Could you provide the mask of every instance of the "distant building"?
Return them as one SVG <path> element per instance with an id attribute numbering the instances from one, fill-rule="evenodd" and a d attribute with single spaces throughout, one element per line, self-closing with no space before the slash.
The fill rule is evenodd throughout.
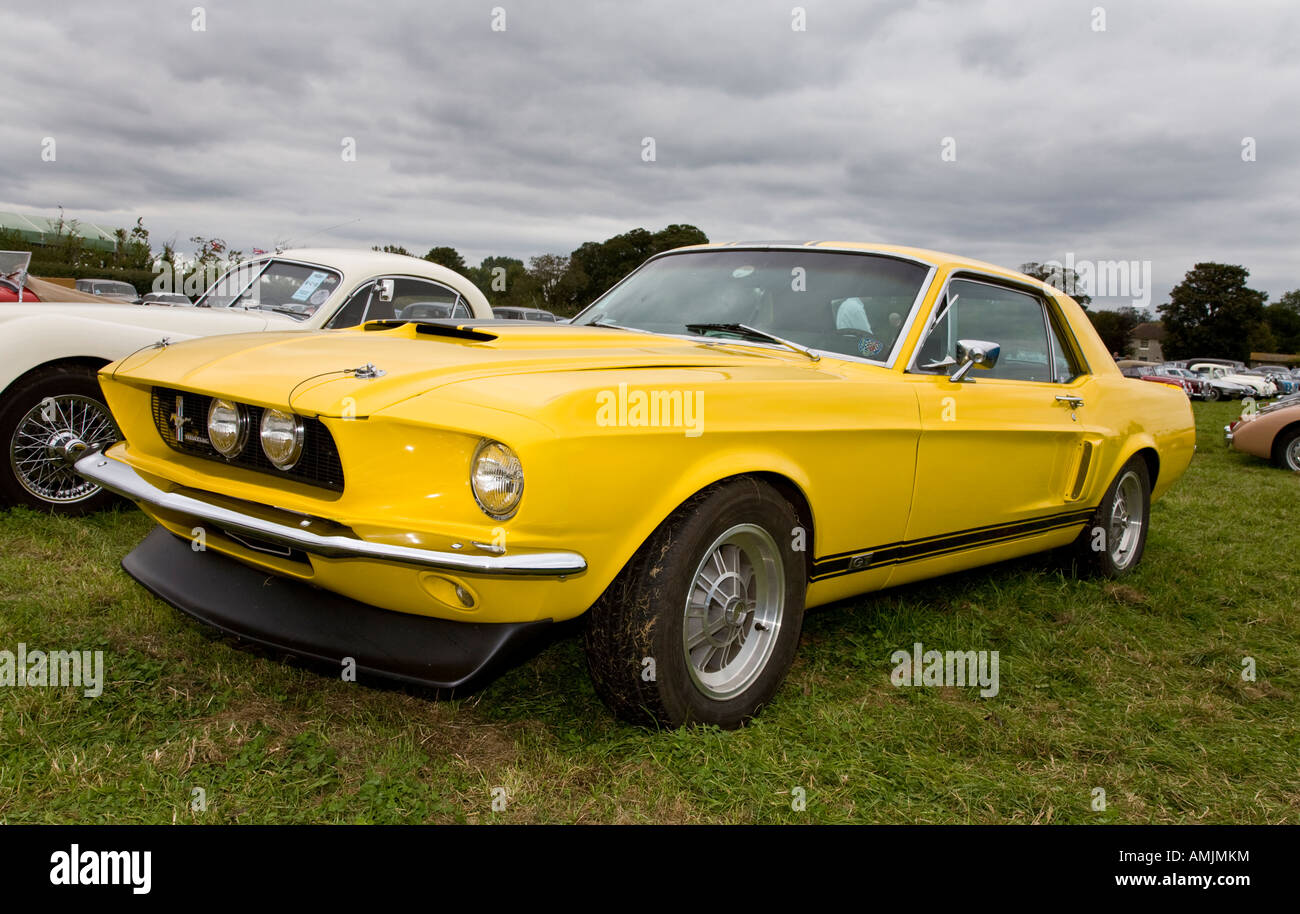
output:
<path id="1" fill-rule="evenodd" d="M 1161 322 L 1144 322 L 1136 326 L 1130 334 L 1129 341 L 1129 349 L 1132 357 L 1142 361 L 1161 362 L 1165 361 L 1162 349 L 1162 344 L 1165 337 L 1165 330 Z"/>

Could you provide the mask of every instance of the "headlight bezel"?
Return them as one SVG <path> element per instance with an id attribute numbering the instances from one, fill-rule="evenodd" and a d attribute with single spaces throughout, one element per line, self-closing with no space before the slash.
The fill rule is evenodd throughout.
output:
<path id="1" fill-rule="evenodd" d="M 272 408 L 264 409 L 259 426 L 259 442 L 263 454 L 277 470 L 289 471 L 299 463 L 303 456 L 305 437 L 305 423 L 300 415 Z M 291 452 L 287 458 L 277 457 L 267 445 L 267 428 L 268 420 L 273 420 L 278 418 L 288 419 L 292 422 Z"/>
<path id="2" fill-rule="evenodd" d="M 241 403 L 223 398 L 214 398 L 209 405 L 207 420 L 205 428 L 209 443 L 216 452 L 225 459 L 232 460 L 241 455 L 247 445 L 250 434 L 250 421 L 247 407 Z M 234 445 L 228 449 L 221 446 L 218 442 L 218 436 L 213 431 L 214 415 L 218 409 L 228 409 L 234 413 L 236 428 Z"/>
<path id="3" fill-rule="evenodd" d="M 525 476 L 519 456 L 512 448 L 500 441 L 488 438 L 481 438 L 478 443 L 471 460 L 469 470 L 469 479 L 471 491 L 480 510 L 489 517 L 497 521 L 509 520 L 517 514 L 522 501 L 525 485 Z M 512 460 L 516 471 L 513 477 L 517 479 L 517 486 L 512 499 L 508 505 L 494 509 L 479 490 L 479 466 L 481 460 L 494 458 L 485 458 L 485 453 L 494 448 L 500 448 L 509 459 L 495 461 L 500 465 L 508 465 Z"/>

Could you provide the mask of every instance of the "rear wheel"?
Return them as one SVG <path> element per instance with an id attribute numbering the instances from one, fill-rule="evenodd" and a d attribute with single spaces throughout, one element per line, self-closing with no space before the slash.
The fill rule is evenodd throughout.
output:
<path id="1" fill-rule="evenodd" d="M 1150 482 L 1147 464 L 1141 456 L 1134 456 L 1121 469 L 1104 496 L 1090 524 L 1084 529 L 1075 545 L 1076 566 L 1084 574 L 1111 578 L 1120 577 L 1132 571 L 1143 555 L 1149 526 L 1150 506 Z"/>
<path id="2" fill-rule="evenodd" d="M 1273 461 L 1278 467 L 1300 473 L 1300 426 L 1282 430 L 1274 442 L 1273 453 Z"/>
<path id="3" fill-rule="evenodd" d="M 585 642 L 588 664 L 597 692 L 616 714 L 629 720 L 671 727 L 697 722 L 731 728 L 742 725 L 774 696 L 793 661 L 801 630 L 807 574 L 804 555 L 790 548 L 793 532 L 800 522 L 792 506 L 767 483 L 742 477 L 712 486 L 693 497 L 659 526 L 588 613 Z"/>
<path id="4" fill-rule="evenodd" d="M 112 495 L 74 473 L 71 463 L 83 445 L 93 448 L 107 446 L 119 438 L 118 430 L 104 401 L 94 370 L 81 365 L 56 365 L 34 372 L 21 380 L 0 400 L 0 440 L 5 458 L 0 463 L 0 501 L 61 514 L 80 515 L 103 508 L 113 501 Z"/>

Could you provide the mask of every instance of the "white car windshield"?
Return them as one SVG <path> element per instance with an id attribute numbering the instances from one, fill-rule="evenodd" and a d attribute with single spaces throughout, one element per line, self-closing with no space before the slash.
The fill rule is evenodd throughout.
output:
<path id="1" fill-rule="evenodd" d="M 329 299 L 341 281 L 340 274 L 325 267 L 272 260 L 240 264 L 223 275 L 195 304 L 199 307 L 259 309 L 272 311 L 303 320 L 311 316 Z"/>
<path id="2" fill-rule="evenodd" d="M 666 255 L 644 265 L 575 318 L 573 324 L 618 326 L 674 335 L 703 335 L 763 342 L 760 337 L 735 329 L 740 324 L 813 349 L 880 361 L 887 361 L 919 295 L 930 269 L 924 265 L 892 256 L 797 249 L 736 249 L 701 250 Z"/>

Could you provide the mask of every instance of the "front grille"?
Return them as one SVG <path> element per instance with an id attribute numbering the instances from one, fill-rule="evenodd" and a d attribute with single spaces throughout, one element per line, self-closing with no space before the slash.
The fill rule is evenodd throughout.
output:
<path id="1" fill-rule="evenodd" d="M 302 455 L 296 465 L 287 471 L 276 468 L 261 450 L 258 432 L 263 412 L 261 407 L 243 403 L 249 418 L 249 436 L 242 452 L 233 458 L 225 458 L 207 440 L 207 415 L 213 397 L 156 386 L 152 393 L 152 415 L 157 430 L 168 446 L 179 452 L 257 471 L 336 491 L 342 491 L 344 486 L 343 472 L 336 445 L 328 429 L 318 419 L 303 417 L 304 438 Z M 184 440 L 178 440 L 176 424 L 178 415 L 183 422 Z M 182 405 L 178 414 L 178 399 Z"/>

